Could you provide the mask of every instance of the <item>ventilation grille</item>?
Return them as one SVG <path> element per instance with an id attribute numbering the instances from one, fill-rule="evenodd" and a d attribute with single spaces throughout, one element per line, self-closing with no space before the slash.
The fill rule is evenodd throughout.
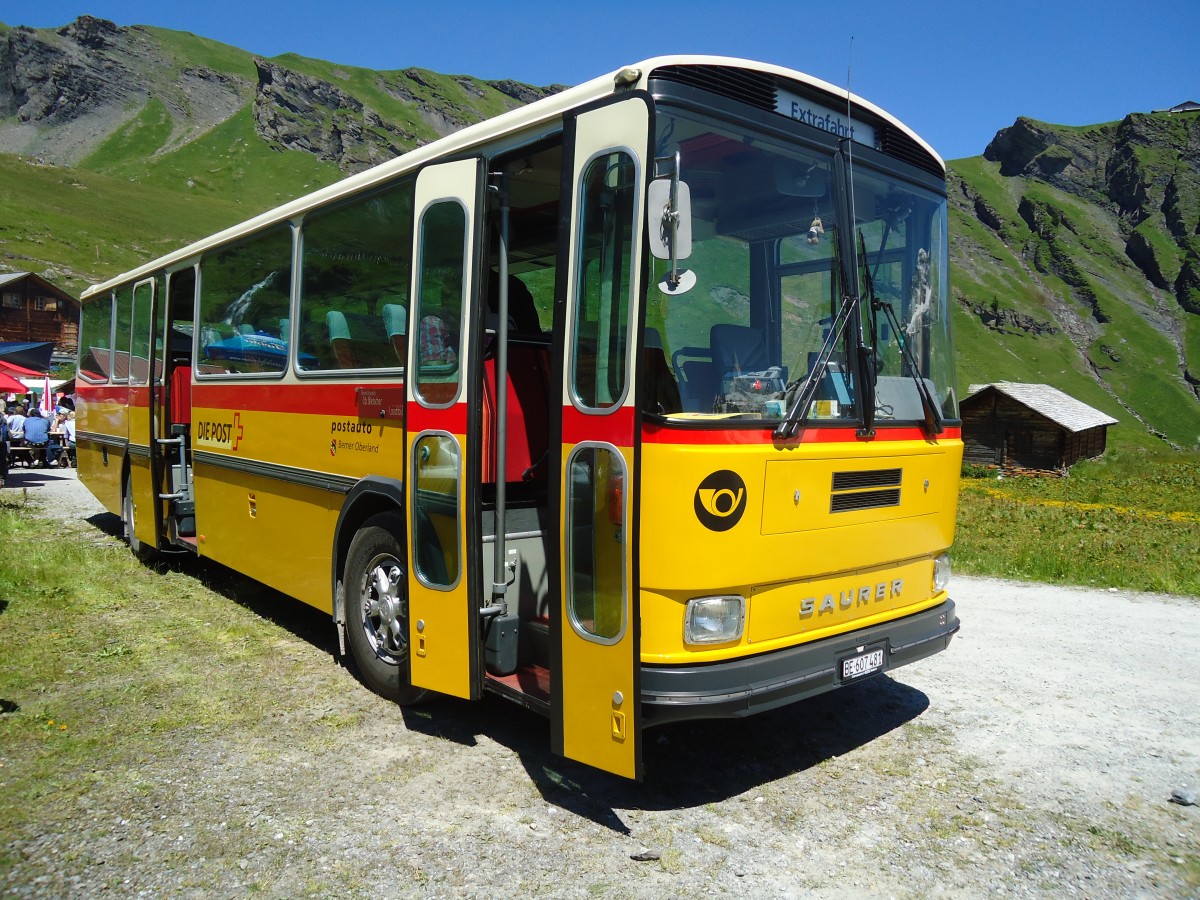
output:
<path id="1" fill-rule="evenodd" d="M 941 178 L 945 178 L 945 170 L 934 157 L 908 135 L 899 129 L 889 124 L 881 124 L 877 131 L 882 151 L 887 155 L 905 162 Z"/>
<path id="2" fill-rule="evenodd" d="M 845 472 L 833 472 L 832 485 L 832 491 L 844 491 L 878 487 L 900 487 L 902 470 L 898 468 L 889 469 Z"/>
<path id="3" fill-rule="evenodd" d="M 830 511 L 834 513 L 871 509 L 895 507 L 900 505 L 902 469 L 895 468 L 877 470 L 838 472 L 833 473 Z"/>
<path id="4" fill-rule="evenodd" d="M 776 103 L 776 91 L 774 78 L 766 74 L 732 67 L 699 65 L 695 66 L 667 66 L 653 70 L 651 77 L 695 87 L 763 109 L 774 112 Z"/>

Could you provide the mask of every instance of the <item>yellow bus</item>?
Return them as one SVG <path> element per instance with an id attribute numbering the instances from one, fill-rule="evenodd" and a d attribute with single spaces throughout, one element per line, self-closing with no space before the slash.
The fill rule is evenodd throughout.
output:
<path id="1" fill-rule="evenodd" d="M 490 691 L 549 716 L 555 753 L 637 779 L 646 728 L 681 719 L 751 715 L 896 668 L 945 648 L 960 625 L 947 589 L 962 454 L 951 347 L 945 166 L 934 150 L 891 115 L 845 90 L 782 67 L 722 57 L 672 56 L 643 61 L 441 139 L 188 246 L 83 292 L 78 380 L 78 474 L 123 525 L 134 551 L 179 551 L 210 558 L 330 614 L 342 649 L 370 688 L 405 705 L 434 692 L 475 700 Z"/>

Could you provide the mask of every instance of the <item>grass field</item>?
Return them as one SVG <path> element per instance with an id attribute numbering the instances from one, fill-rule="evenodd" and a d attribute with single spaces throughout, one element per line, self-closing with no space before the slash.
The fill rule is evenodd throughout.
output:
<path id="1" fill-rule="evenodd" d="M 954 560 L 958 572 L 1040 581 L 1125 588 L 1200 596 L 1200 455 L 1127 449 L 1111 451 L 1102 459 L 1077 464 L 1066 478 L 997 478 L 993 471 L 981 478 L 963 478 Z"/>
<path id="2" fill-rule="evenodd" d="M 265 852 L 271 858 L 251 872 L 234 871 L 247 893 L 280 894 L 270 888 L 300 863 L 287 844 L 270 836 L 286 816 L 267 829 L 259 815 L 288 782 L 277 783 L 283 738 L 306 762 L 328 758 L 330 744 L 350 729 L 363 747 L 368 738 L 353 729 L 371 725 L 375 698 L 328 658 L 336 646 L 328 616 L 201 559 L 142 565 L 113 534 L 119 525 L 109 516 L 107 532 L 90 522 L 64 523 L 48 538 L 49 523 L 23 506 L 22 491 L 8 488 L 0 492 L 0 793 L 0 879 L 4 895 L 90 896 L 98 886 L 122 896 L 236 895 L 191 885 L 198 860 L 222 858 L 229 867 Z M 210 754 L 219 754 L 231 771 L 250 772 L 248 785 L 229 787 L 221 774 L 209 790 L 199 773 L 213 765 Z M 290 879 L 289 896 L 365 896 L 364 891 L 338 890 L 336 872 L 320 890 Z M 168 812 L 184 816 L 169 835 L 151 848 Z M 269 782 L 268 793 L 247 813 L 247 793 Z M 129 890 L 130 872 L 150 887 Z M 80 878 L 91 878 L 92 890 L 78 887 Z"/>

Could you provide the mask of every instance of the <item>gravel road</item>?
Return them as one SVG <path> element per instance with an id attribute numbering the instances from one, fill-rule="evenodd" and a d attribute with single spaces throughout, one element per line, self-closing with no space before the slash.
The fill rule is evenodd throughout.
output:
<path id="1" fill-rule="evenodd" d="M 372 696 L 329 659 L 330 642 L 292 626 L 285 653 L 305 661 L 305 678 L 344 681 L 345 709 L 357 722 L 312 741 L 303 729 L 328 711 L 305 709 L 303 690 L 266 704 L 281 733 L 273 746 L 228 732 L 164 737 L 163 752 L 133 773 L 98 775 L 95 795 L 54 833 L 7 842 L 19 860 L 5 891 L 14 895 L 275 896 L 849 896 L 1200 896 L 1200 807 L 1184 803 L 1200 785 L 1200 599 L 956 577 L 952 585 L 963 627 L 947 652 L 852 688 L 749 720 L 672 725 L 647 733 L 643 785 L 612 779 L 549 755 L 547 723 L 494 697 L 473 705 L 445 700 L 405 712 Z M 110 541 L 116 529 L 69 471 L 15 471 L 12 480 L 46 513 Z M 64 840 L 73 847 L 70 867 L 58 855 Z M 140 791 L 119 789 L 119 778 L 136 778 Z"/>

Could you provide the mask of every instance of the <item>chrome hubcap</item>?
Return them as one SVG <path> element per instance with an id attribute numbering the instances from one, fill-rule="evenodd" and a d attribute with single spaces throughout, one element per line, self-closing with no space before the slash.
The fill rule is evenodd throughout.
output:
<path id="1" fill-rule="evenodd" d="M 360 590 L 360 603 L 364 631 L 368 641 L 378 657 L 391 664 L 398 664 L 407 652 L 407 608 L 403 568 L 391 555 L 379 555 L 367 567 Z"/>

